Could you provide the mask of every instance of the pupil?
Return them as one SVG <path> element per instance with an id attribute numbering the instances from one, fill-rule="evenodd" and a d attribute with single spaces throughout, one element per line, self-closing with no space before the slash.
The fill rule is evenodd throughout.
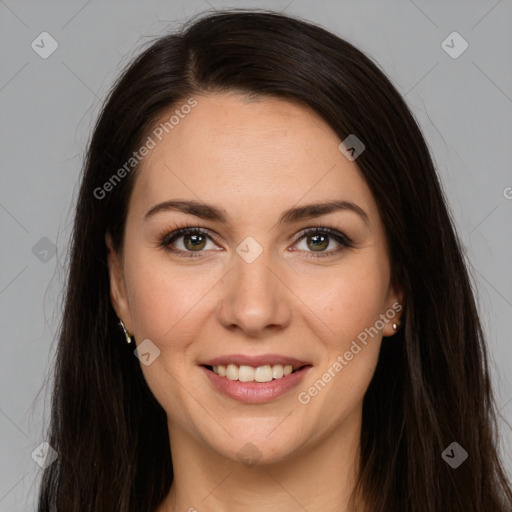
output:
<path id="1" fill-rule="evenodd" d="M 185 245 L 188 249 L 193 248 L 191 249 L 198 248 L 204 248 L 202 247 L 198 247 L 201 245 L 199 244 L 204 244 L 204 238 L 203 235 L 192 234 L 190 235 L 186 235 L 185 238 Z M 187 240 L 192 242 L 192 246 L 191 247 L 187 244 Z M 203 240 L 199 240 L 199 239 L 203 239 Z"/>
<path id="2" fill-rule="evenodd" d="M 310 239 L 314 239 L 318 240 L 320 238 L 324 239 L 322 240 L 324 241 L 319 244 L 314 243 L 313 247 L 324 249 L 327 247 L 328 243 L 326 244 L 327 237 L 323 235 L 314 235 L 310 237 Z M 319 245 L 322 244 L 324 245 Z"/>

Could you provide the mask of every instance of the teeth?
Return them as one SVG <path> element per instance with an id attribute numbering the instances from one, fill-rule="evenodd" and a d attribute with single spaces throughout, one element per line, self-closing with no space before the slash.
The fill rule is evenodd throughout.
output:
<path id="1" fill-rule="evenodd" d="M 266 366 L 257 367 L 254 371 L 254 380 L 257 382 L 268 382 L 272 380 L 273 378 L 273 370 L 272 366 L 268 365 L 264 365 Z"/>
<path id="2" fill-rule="evenodd" d="M 226 373 L 225 375 L 228 379 L 233 380 L 238 380 L 239 374 L 239 370 L 238 366 L 232 364 L 228 364 L 226 368 Z"/>
<path id="3" fill-rule="evenodd" d="M 255 369 L 249 366 L 240 366 L 238 369 L 238 380 L 242 382 L 250 382 L 256 380 L 254 379 L 255 375 Z"/>
<path id="4" fill-rule="evenodd" d="M 274 379 L 277 379 L 283 377 L 284 373 L 284 369 L 282 365 L 274 365 L 272 369 L 272 375 Z"/>
<path id="5" fill-rule="evenodd" d="M 230 364 L 226 365 L 213 366 L 213 371 L 219 375 L 227 378 L 230 380 L 238 380 L 242 382 L 268 382 L 274 379 L 278 379 L 291 374 L 293 370 L 292 365 L 286 365 L 284 366 L 279 364 L 273 365 L 266 365 L 255 368 L 244 365 L 239 366 L 234 364 Z"/>

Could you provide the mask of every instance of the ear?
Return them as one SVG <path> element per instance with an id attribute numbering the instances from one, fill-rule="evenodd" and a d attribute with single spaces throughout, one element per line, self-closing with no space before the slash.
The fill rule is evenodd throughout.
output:
<path id="1" fill-rule="evenodd" d="M 399 283 L 395 281 L 390 286 L 388 296 L 386 303 L 386 310 L 384 313 L 386 320 L 385 325 L 382 331 L 384 337 L 393 336 L 400 327 L 404 306 L 404 295 L 403 290 Z M 397 324 L 398 328 L 396 331 L 393 327 L 393 324 Z"/>
<path id="2" fill-rule="evenodd" d="M 133 333 L 133 327 L 129 304 L 127 298 L 122 261 L 121 255 L 115 251 L 111 237 L 108 232 L 105 236 L 105 240 L 107 247 L 107 258 L 109 270 L 110 292 L 110 297 L 112 305 L 118 317 L 123 323 L 126 329 L 129 333 Z"/>

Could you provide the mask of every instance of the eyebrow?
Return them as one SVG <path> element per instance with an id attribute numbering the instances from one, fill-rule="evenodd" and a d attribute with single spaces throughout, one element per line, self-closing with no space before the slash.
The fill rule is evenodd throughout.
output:
<path id="1" fill-rule="evenodd" d="M 278 225 L 285 224 L 289 224 L 310 218 L 314 218 L 332 213 L 338 211 L 351 211 L 357 214 L 364 220 L 366 224 L 370 225 L 370 220 L 368 215 L 361 207 L 354 203 L 347 201 L 331 201 L 322 203 L 315 203 L 288 209 L 281 215 L 277 223 Z M 199 218 L 220 222 L 225 225 L 229 225 L 228 216 L 225 210 L 194 200 L 170 200 L 158 204 L 149 209 L 144 216 L 144 221 L 159 213 L 170 211 L 178 211 L 195 216 Z"/>

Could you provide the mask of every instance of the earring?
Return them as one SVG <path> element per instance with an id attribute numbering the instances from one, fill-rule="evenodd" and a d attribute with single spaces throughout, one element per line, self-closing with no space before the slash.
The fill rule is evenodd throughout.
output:
<path id="1" fill-rule="evenodd" d="M 397 323 L 393 323 L 392 326 L 395 331 L 398 329 L 398 325 Z"/>
<path id="2" fill-rule="evenodd" d="M 124 334 L 126 338 L 127 343 L 131 343 L 132 339 L 132 338 L 131 334 L 130 336 L 126 329 L 123 322 L 120 320 L 119 319 L 119 324 L 123 330 Z"/>

